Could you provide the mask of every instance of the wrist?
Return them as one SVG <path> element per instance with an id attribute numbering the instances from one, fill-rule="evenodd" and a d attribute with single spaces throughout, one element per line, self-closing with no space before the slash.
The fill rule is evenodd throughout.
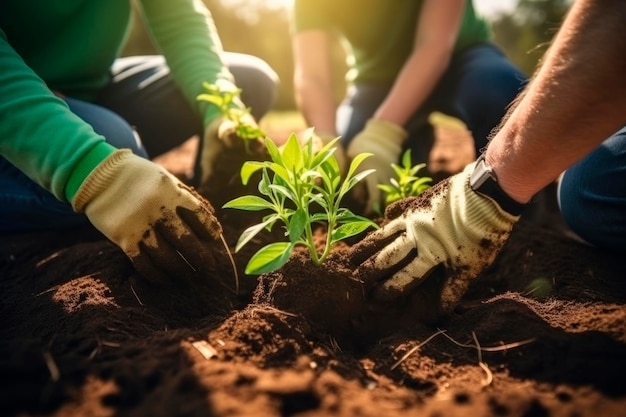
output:
<path id="1" fill-rule="evenodd" d="M 523 212 L 527 205 L 526 203 L 519 202 L 509 195 L 501 186 L 495 173 L 491 167 L 485 160 L 484 152 L 476 161 L 473 169 L 470 175 L 469 181 L 469 185 L 472 190 L 476 192 L 492 199 L 504 210 L 513 215 L 519 215 Z"/>
<path id="2" fill-rule="evenodd" d="M 380 141 L 391 142 L 398 146 L 402 146 L 408 135 L 405 129 L 401 126 L 393 122 L 384 119 L 374 118 L 370 118 L 366 123 L 364 130 L 372 132 Z"/>
<path id="3" fill-rule="evenodd" d="M 72 202 L 78 190 L 83 183 L 99 164 L 112 154 L 119 150 L 106 142 L 99 142 L 82 157 L 73 168 L 69 176 L 65 186 L 65 196 L 68 202 Z"/>

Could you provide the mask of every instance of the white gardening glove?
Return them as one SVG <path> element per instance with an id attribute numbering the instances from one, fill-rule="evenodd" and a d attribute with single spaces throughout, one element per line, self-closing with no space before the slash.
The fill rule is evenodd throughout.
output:
<path id="1" fill-rule="evenodd" d="M 249 140 L 258 142 L 257 146 L 264 146 L 262 142 L 262 137 L 257 123 L 250 114 L 242 114 L 240 119 L 239 126 L 233 121 L 223 116 L 216 117 L 205 129 L 201 150 L 200 162 L 201 172 L 200 185 L 207 183 L 215 170 L 215 164 L 219 163 L 219 157 L 226 149 L 241 148 L 242 156 L 246 152 L 245 147 L 246 145 L 244 141 Z M 241 134 L 236 130 L 244 128 L 248 132 L 258 131 L 259 135 L 254 138 L 242 138 L 246 133 Z M 233 167 L 234 172 L 239 172 L 240 166 Z"/>
<path id="2" fill-rule="evenodd" d="M 468 164 L 476 159 L 475 143 L 471 133 L 464 122 L 457 118 L 438 112 L 434 112 L 429 115 L 428 121 L 433 128 L 434 142 L 429 154 L 428 169 L 435 177 L 442 178 L 458 173 Z"/>
<path id="3" fill-rule="evenodd" d="M 379 184 L 387 184 L 395 175 L 391 163 L 398 163 L 402 150 L 402 146 L 407 137 L 407 132 L 400 126 L 384 120 L 376 119 L 368 119 L 364 129 L 352 140 L 347 149 L 347 155 L 351 160 L 361 153 L 372 153 L 373 155 L 363 161 L 356 171 L 361 172 L 371 169 L 377 170 L 364 179 L 367 194 L 365 212 L 367 214 L 372 214 L 377 206 L 382 205 L 382 198 L 381 191 L 378 187 Z M 355 192 L 360 189 L 355 188 Z"/>
<path id="4" fill-rule="evenodd" d="M 432 295 L 443 313 L 450 311 L 464 294 L 473 280 L 494 261 L 495 257 L 507 240 L 513 226 L 520 217 L 505 211 L 492 199 L 471 189 L 469 185 L 469 180 L 475 164 L 471 163 L 461 172 L 438 183 L 417 197 L 401 200 L 387 208 L 386 213 L 390 217 L 399 216 L 352 247 L 351 259 L 356 266 L 354 277 L 363 282 L 367 291 L 372 291 L 374 299 L 389 301 L 407 297 L 425 287 L 431 273 L 438 267 L 444 274 L 434 279 L 443 279 L 437 293 Z"/>
<path id="5" fill-rule="evenodd" d="M 154 284 L 164 285 L 192 284 L 196 281 L 208 280 L 210 272 L 215 270 L 217 260 L 226 254 L 221 239 L 222 228 L 216 217 L 212 206 L 192 189 L 185 185 L 159 165 L 135 155 L 128 149 L 116 151 L 100 163 L 84 180 L 71 202 L 75 211 L 85 213 L 93 225 L 126 253 L 140 275 Z"/>

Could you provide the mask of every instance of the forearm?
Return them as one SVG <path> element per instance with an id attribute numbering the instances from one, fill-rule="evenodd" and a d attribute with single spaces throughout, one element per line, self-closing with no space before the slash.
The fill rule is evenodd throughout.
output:
<path id="1" fill-rule="evenodd" d="M 623 96 L 626 91 L 626 56 L 623 40 L 626 34 L 623 23 L 626 19 L 626 3 L 619 0 L 582 0 L 575 3 L 545 57 L 543 63 L 527 88 L 505 119 L 504 123 L 489 145 L 486 156 L 488 162 L 493 168 L 503 189 L 512 197 L 521 202 L 526 202 L 567 168 L 580 159 L 623 125 L 626 120 L 626 101 Z"/>
<path id="2" fill-rule="evenodd" d="M 316 132 L 334 135 L 336 134 L 336 105 L 332 85 L 328 82 L 301 78 L 295 81 L 295 94 L 296 102 L 308 126 L 314 127 Z"/>
<path id="3" fill-rule="evenodd" d="M 375 113 L 374 117 L 392 122 L 402 127 L 425 101 L 447 68 L 452 53 L 451 49 L 443 48 L 436 43 L 432 42 L 419 47 L 406 62 L 394 83 L 392 88 Z"/>
<path id="4" fill-rule="evenodd" d="M 77 164 L 93 149 L 104 143 L 104 138 L 94 132 L 93 128 L 71 112 L 64 101 L 49 90 L 45 82 L 30 69 L 7 42 L 4 33 L 0 30 L 0 116 L 0 154 L 35 182 L 54 194 L 56 198 L 62 201 L 66 199 L 66 186 Z"/>
<path id="5" fill-rule="evenodd" d="M 199 0 L 142 0 L 140 4 L 150 32 L 167 61 L 173 77 L 190 103 L 204 118 L 204 122 L 207 126 L 219 112 L 217 107 L 204 101 L 196 100 L 198 94 L 205 92 L 201 83 L 206 82 L 219 85 L 223 88 L 234 88 L 234 78 L 222 60 L 223 48 L 210 12 Z"/>

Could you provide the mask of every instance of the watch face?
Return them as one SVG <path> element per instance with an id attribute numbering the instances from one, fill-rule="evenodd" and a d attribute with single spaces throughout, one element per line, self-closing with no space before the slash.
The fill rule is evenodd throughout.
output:
<path id="1" fill-rule="evenodd" d="M 526 205 L 518 202 L 514 200 L 505 193 L 498 184 L 497 179 L 491 168 L 485 164 L 484 153 L 476 162 L 474 170 L 470 176 L 469 186 L 472 190 L 492 199 L 504 210 L 512 214 L 517 215 L 521 214 Z"/>
<path id="2" fill-rule="evenodd" d="M 492 171 L 486 164 L 483 155 L 476 161 L 474 170 L 470 177 L 470 187 L 474 190 L 478 189 L 488 180 L 496 181 Z"/>

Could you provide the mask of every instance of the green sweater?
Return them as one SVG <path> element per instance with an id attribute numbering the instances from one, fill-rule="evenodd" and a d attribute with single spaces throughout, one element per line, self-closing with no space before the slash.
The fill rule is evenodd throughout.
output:
<path id="1" fill-rule="evenodd" d="M 70 112 L 64 101 L 55 96 L 51 90 L 89 101 L 108 81 L 110 67 L 121 51 L 129 32 L 132 14 L 131 0 L 50 0 L 33 3 L 21 0 L 3 0 L 0 4 L 0 154 L 19 169 L 62 201 L 70 201 L 79 186 L 95 166 L 115 150 L 87 124 Z M 196 100 L 204 81 L 232 86 L 232 76 L 220 59 L 222 47 L 210 15 L 200 0 L 138 0 L 141 14 L 157 46 L 166 58 L 173 77 L 191 104 L 203 118 L 206 124 L 219 113 L 216 107 Z"/>
<path id="2" fill-rule="evenodd" d="M 314 29 L 321 29 L 337 35 L 346 43 L 353 55 L 348 76 L 348 81 L 359 82 L 392 83 L 412 51 L 416 26 L 423 2 L 419 0 L 295 0 L 292 31 L 297 32 Z M 491 32 L 488 23 L 475 13 L 472 1 L 468 0 L 455 48 L 455 53 L 476 44 L 491 40 Z"/>

